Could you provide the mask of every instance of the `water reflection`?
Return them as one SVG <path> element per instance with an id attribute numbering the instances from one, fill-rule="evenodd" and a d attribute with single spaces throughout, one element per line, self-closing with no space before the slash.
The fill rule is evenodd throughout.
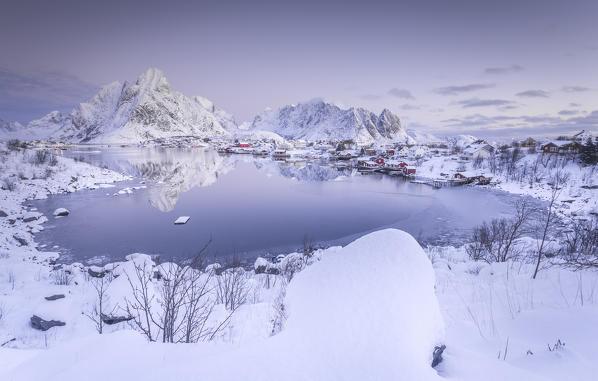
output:
<path id="1" fill-rule="evenodd" d="M 326 181 L 350 174 L 350 171 L 342 170 L 303 160 L 277 160 L 249 155 L 219 155 L 215 150 L 206 148 L 121 148 L 101 150 L 94 148 L 89 150 L 81 149 L 65 153 L 69 155 L 96 165 L 101 166 L 142 178 L 151 183 L 148 194 L 150 204 L 162 212 L 168 212 L 174 209 L 179 199 L 180 195 L 196 187 L 205 187 L 216 183 L 219 177 L 231 171 L 240 163 L 249 163 L 259 170 L 271 174 L 304 181 Z"/>
<path id="2" fill-rule="evenodd" d="M 118 186 L 137 185 L 145 179 L 148 189 L 139 189 L 130 195 L 107 196 L 105 190 L 75 192 L 67 195 L 58 195 L 34 203 L 43 212 L 50 215 L 57 207 L 65 207 L 73 213 L 67 218 L 51 219 L 36 237 L 39 242 L 49 246 L 58 245 L 66 260 L 86 260 L 100 255 L 110 259 L 119 259 L 133 252 L 180 256 L 191 256 L 212 237 L 211 252 L 220 256 L 238 255 L 249 260 L 265 253 L 283 253 L 300 248 L 304 235 L 323 245 L 344 244 L 365 233 L 385 227 L 396 227 L 407 231 L 424 243 L 461 243 L 473 226 L 488 218 L 508 212 L 511 196 L 467 187 L 437 190 L 425 185 L 411 183 L 398 178 L 376 174 L 362 176 L 354 172 L 338 170 L 316 162 L 281 162 L 245 155 L 222 156 L 210 149 L 157 149 L 116 148 L 110 149 L 70 152 L 74 156 L 81 156 L 88 162 L 131 174 L 137 178 L 130 183 Z M 172 222 L 181 215 L 188 215 L 192 218 L 186 225 L 176 226 Z"/>

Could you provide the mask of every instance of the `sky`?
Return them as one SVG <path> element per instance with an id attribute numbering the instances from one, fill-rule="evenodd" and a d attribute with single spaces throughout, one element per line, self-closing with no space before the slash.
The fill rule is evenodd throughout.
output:
<path id="1" fill-rule="evenodd" d="M 285 0 L 227 1 L 63 1 L 4 0 L 0 17 L 0 119 L 25 123 L 56 109 L 68 113 L 75 105 L 90 98 L 101 86 L 117 80 L 134 80 L 149 67 L 156 67 L 165 72 L 171 87 L 189 96 L 200 95 L 210 99 L 219 107 L 233 114 L 239 123 L 250 119 L 268 107 L 275 108 L 320 97 L 343 107 L 360 106 L 379 112 L 386 107 L 400 116 L 405 128 L 442 135 L 459 133 L 492 136 L 552 135 L 581 130 L 598 130 L 598 0 L 542 1 L 513 0 L 491 1 L 475 0 L 343 1 Z"/>

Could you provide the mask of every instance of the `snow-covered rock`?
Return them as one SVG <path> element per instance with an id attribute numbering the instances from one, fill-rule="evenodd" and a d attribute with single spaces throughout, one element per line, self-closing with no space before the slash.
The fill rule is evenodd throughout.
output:
<path id="1" fill-rule="evenodd" d="M 57 217 L 62 216 L 67 216 L 71 213 L 65 208 L 57 208 L 53 213 L 53 215 Z"/>
<path id="2" fill-rule="evenodd" d="M 113 143 L 138 143 L 154 139 L 190 135 L 202 137 L 230 136 L 230 131 L 237 128 L 232 116 L 216 107 L 212 102 L 202 97 L 189 98 L 171 88 L 164 75 L 160 70 L 152 68 L 143 73 L 134 84 L 126 82 L 114 82 L 101 88 L 99 92 L 89 101 L 80 104 L 68 115 L 64 116 L 58 112 L 53 112 L 38 120 L 29 123 L 27 130 L 37 131 L 40 137 L 76 142 Z"/>
<path id="3" fill-rule="evenodd" d="M 250 130 L 272 131 L 288 139 L 302 139 L 310 141 L 325 140 L 344 140 L 351 139 L 358 143 L 366 143 L 383 140 L 405 143 L 411 143 L 415 142 L 404 130 L 398 117 L 385 108 L 379 116 L 363 108 L 356 108 L 342 109 L 335 105 L 319 100 L 313 100 L 309 102 L 286 106 L 278 110 L 268 109 L 254 119 Z"/>

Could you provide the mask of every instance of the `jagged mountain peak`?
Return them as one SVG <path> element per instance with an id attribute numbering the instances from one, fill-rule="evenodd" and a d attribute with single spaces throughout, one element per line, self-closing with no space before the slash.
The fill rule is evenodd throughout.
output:
<path id="1" fill-rule="evenodd" d="M 138 143 L 153 139 L 192 135 L 201 137 L 230 136 L 231 130 L 236 129 L 236 123 L 231 115 L 218 108 L 208 99 L 198 96 L 190 98 L 172 89 L 163 72 L 155 68 L 150 68 L 140 75 L 134 83 L 116 81 L 101 87 L 97 94 L 88 101 L 80 104 L 67 116 L 51 113 L 29 124 L 38 128 L 46 127 L 44 131 L 52 131 L 50 137 L 68 141 L 106 143 Z"/>
<path id="2" fill-rule="evenodd" d="M 252 124 L 252 129 L 270 131 L 275 132 L 288 139 L 324 140 L 339 139 L 351 139 L 357 142 L 368 143 L 381 140 L 412 143 L 413 139 L 407 134 L 401 125 L 399 117 L 386 108 L 378 115 L 364 108 L 353 108 L 343 109 L 338 106 L 317 98 L 294 105 L 285 106 L 277 110 L 267 110 L 255 118 Z"/>
<path id="3" fill-rule="evenodd" d="M 159 69 L 155 68 L 149 68 L 142 74 L 137 78 L 136 85 L 140 87 L 141 90 L 149 91 L 153 90 L 158 91 L 162 91 L 167 92 L 171 90 L 170 85 L 167 80 L 164 72 Z"/>

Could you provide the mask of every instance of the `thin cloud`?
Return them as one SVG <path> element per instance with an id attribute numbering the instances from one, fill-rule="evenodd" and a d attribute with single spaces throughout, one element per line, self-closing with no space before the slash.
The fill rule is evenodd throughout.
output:
<path id="1" fill-rule="evenodd" d="M 435 89 L 434 92 L 438 94 L 447 96 L 450 95 L 458 95 L 464 93 L 487 89 L 495 87 L 495 84 L 468 84 L 470 85 L 456 86 L 448 86 Z"/>
<path id="2" fill-rule="evenodd" d="M 11 70 L 0 68 L 0 113 L 9 120 L 17 120 L 24 123 L 54 110 L 66 112 L 78 103 L 86 101 L 97 92 L 98 86 L 88 83 L 68 73 L 56 71 L 44 72 L 22 73 Z"/>
<path id="3" fill-rule="evenodd" d="M 361 99 L 368 100 L 378 100 L 382 98 L 380 95 L 372 94 L 364 94 L 360 96 Z"/>
<path id="4" fill-rule="evenodd" d="M 506 67 L 495 67 L 487 68 L 483 71 L 487 74 L 496 75 L 513 73 L 523 71 L 524 69 L 522 66 L 516 64 Z"/>
<path id="5" fill-rule="evenodd" d="M 521 92 L 520 92 L 516 94 L 516 96 L 525 97 L 536 97 L 547 98 L 549 97 L 549 93 L 543 90 L 529 90 Z"/>
<path id="6" fill-rule="evenodd" d="M 579 111 L 577 110 L 562 110 L 557 114 L 566 116 L 575 115 L 579 114 Z"/>
<path id="7" fill-rule="evenodd" d="M 512 105 L 515 103 L 512 101 L 500 99 L 485 99 L 474 98 L 455 102 L 460 105 L 464 108 L 484 107 L 493 106 L 505 106 Z"/>
<path id="8" fill-rule="evenodd" d="M 576 132 L 581 130 L 594 131 L 598 131 L 598 110 L 595 110 L 588 115 L 566 118 L 543 115 L 501 116 L 487 116 L 480 114 L 471 115 L 460 118 L 455 118 L 447 119 L 442 121 L 445 131 L 450 130 L 456 133 L 466 133 L 480 136 L 503 137 L 507 137 L 531 135 L 546 136 L 572 132 Z"/>
<path id="9" fill-rule="evenodd" d="M 562 89 L 562 91 L 569 93 L 584 92 L 591 90 L 590 88 L 581 86 L 564 86 Z"/>
<path id="10" fill-rule="evenodd" d="M 582 104 L 576 103 L 569 103 L 569 107 L 580 107 L 581 105 Z"/>
<path id="11" fill-rule="evenodd" d="M 421 109 L 421 106 L 406 104 L 402 104 L 404 105 L 399 106 L 399 109 L 407 111 L 412 110 L 417 110 Z"/>
<path id="12" fill-rule="evenodd" d="M 415 100 L 415 98 L 409 90 L 405 89 L 395 88 L 393 88 L 388 91 L 388 94 L 398 98 Z"/>

